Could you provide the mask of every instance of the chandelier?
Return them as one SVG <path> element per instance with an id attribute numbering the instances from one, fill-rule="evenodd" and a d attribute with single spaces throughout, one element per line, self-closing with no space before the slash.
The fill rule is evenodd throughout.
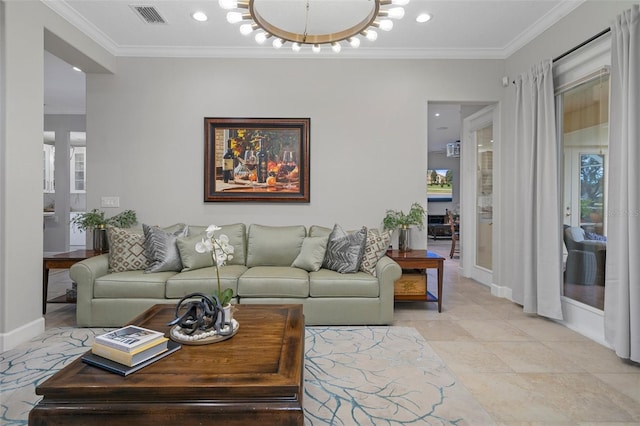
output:
<path id="1" fill-rule="evenodd" d="M 353 0 L 349 1 L 307 0 L 296 1 L 292 0 L 219 0 L 219 6 L 227 11 L 227 21 L 232 24 L 240 24 L 240 32 L 246 36 L 253 35 L 257 43 L 262 44 L 271 38 L 273 47 L 278 49 L 289 42 L 293 51 L 300 51 L 303 45 L 311 45 L 313 52 L 319 53 L 322 45 L 328 45 L 336 53 L 341 51 L 342 43 L 347 43 L 354 48 L 359 47 L 361 37 L 374 42 L 377 38 L 377 30 L 390 31 L 393 27 L 393 19 L 401 19 L 404 15 L 404 10 L 401 6 L 408 4 L 410 0 Z"/>

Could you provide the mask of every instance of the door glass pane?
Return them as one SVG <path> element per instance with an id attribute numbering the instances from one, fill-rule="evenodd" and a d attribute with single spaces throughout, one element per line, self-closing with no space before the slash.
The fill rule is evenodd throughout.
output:
<path id="1" fill-rule="evenodd" d="M 492 232 L 493 210 L 493 126 L 490 125 L 476 131 L 477 157 L 477 173 L 476 210 L 477 214 L 476 233 L 476 265 L 491 270 L 492 268 Z"/>
<path id="2" fill-rule="evenodd" d="M 604 290 L 606 247 L 606 187 L 608 140 L 608 115 L 609 81 L 608 75 L 603 75 L 597 78 L 582 84 L 560 95 L 562 116 L 562 138 L 564 157 L 564 204 L 563 208 L 565 229 L 563 235 L 565 253 L 564 258 L 564 292 L 565 296 L 601 310 L 604 310 Z"/>

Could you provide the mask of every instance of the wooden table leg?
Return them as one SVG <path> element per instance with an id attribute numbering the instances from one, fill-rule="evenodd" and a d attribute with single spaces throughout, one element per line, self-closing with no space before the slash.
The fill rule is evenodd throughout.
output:
<path id="1" fill-rule="evenodd" d="M 438 263 L 438 312 L 441 313 L 443 294 L 443 261 L 439 262 Z"/>

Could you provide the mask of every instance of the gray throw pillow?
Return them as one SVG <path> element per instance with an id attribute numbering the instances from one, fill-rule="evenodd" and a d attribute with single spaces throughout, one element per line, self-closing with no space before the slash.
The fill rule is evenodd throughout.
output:
<path id="1" fill-rule="evenodd" d="M 367 232 L 366 226 L 354 233 L 347 234 L 337 223 L 330 234 L 324 259 L 322 267 L 328 269 L 341 273 L 357 273 L 361 265 L 365 247 Z"/>
<path id="2" fill-rule="evenodd" d="M 202 233 L 183 237 L 178 237 L 176 242 L 183 267 L 182 272 L 213 266 L 214 264 L 212 254 L 211 252 L 198 253 L 195 249 L 196 243 L 200 242 L 204 239 L 207 240 L 206 233 Z"/>
<path id="3" fill-rule="evenodd" d="M 176 242 L 178 237 L 186 236 L 188 231 L 188 225 L 179 226 L 176 231 L 170 232 L 156 226 L 151 226 L 144 224 L 142 225 L 145 238 L 145 248 L 147 257 L 150 263 L 149 267 L 145 269 L 145 272 L 180 271 L 183 267 Z"/>
<path id="4" fill-rule="evenodd" d="M 298 268 L 303 269 L 309 272 L 313 272 L 317 271 L 321 268 L 324 258 L 328 241 L 328 237 L 306 237 L 303 241 L 301 250 L 291 266 Z"/>

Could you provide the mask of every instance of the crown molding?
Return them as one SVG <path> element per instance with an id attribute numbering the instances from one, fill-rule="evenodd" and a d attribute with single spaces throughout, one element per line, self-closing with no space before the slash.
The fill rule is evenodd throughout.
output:
<path id="1" fill-rule="evenodd" d="M 486 49 L 470 48 L 447 49 L 443 48 L 429 49 L 394 48 L 372 48 L 344 49 L 338 54 L 326 49 L 319 53 L 307 52 L 294 52 L 284 47 L 278 50 L 264 46 L 260 46 L 244 48 L 232 47 L 157 46 L 119 46 L 114 41 L 76 11 L 64 0 L 49 1 L 39 0 L 113 55 L 119 57 L 231 58 L 281 59 L 285 58 L 326 59 L 348 58 L 361 59 L 505 59 L 527 44 L 587 0 L 571 0 L 563 1 L 503 48 Z"/>
<path id="2" fill-rule="evenodd" d="M 117 56 L 118 47 L 114 41 L 95 26 L 94 24 L 87 20 L 74 9 L 64 0 L 51 1 L 39 0 L 45 5 L 66 20 L 72 25 L 106 50 L 113 55 Z"/>
<path id="3" fill-rule="evenodd" d="M 586 1 L 587 0 L 569 0 L 560 3 L 509 43 L 503 50 L 504 58 L 507 58 L 532 41 L 544 32 Z"/>

